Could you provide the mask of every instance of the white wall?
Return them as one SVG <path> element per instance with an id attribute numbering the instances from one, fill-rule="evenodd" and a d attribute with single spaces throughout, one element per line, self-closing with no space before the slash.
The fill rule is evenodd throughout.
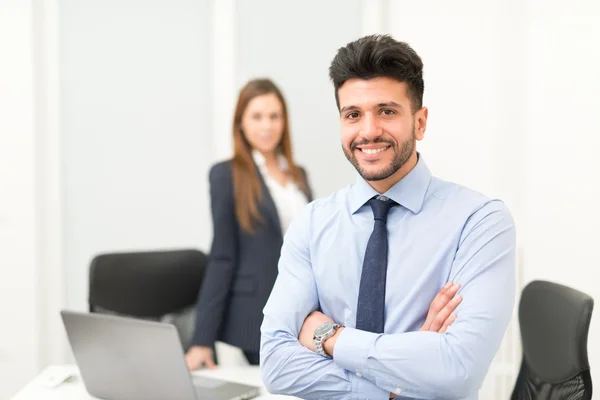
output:
<path id="1" fill-rule="evenodd" d="M 62 147 L 64 156 L 65 248 L 67 283 L 67 306 L 78 309 L 87 309 L 88 265 L 94 255 L 107 251 L 192 247 L 208 251 L 212 226 L 208 206 L 208 169 L 212 161 L 209 43 L 210 35 L 208 1 L 188 0 L 165 1 L 155 0 L 107 0 L 98 1 L 60 0 L 60 48 Z"/>
<path id="2" fill-rule="evenodd" d="M 528 74 L 528 99 L 529 121 L 525 143 L 527 154 L 525 171 L 527 182 L 525 275 L 526 280 L 547 279 L 571 286 L 590 295 L 600 302 L 600 254 L 598 250 L 598 228 L 600 224 L 600 180 L 597 175 L 600 171 L 600 121 L 598 117 L 600 85 L 598 74 L 600 70 L 600 4 L 596 1 L 576 1 L 572 2 L 535 0 L 533 4 L 529 48 L 531 59 Z M 589 349 L 592 378 L 597 386 L 600 382 L 600 313 L 596 307 L 589 335 Z"/>
<path id="3" fill-rule="evenodd" d="M 58 102 L 57 31 L 57 5 L 54 0 L 16 1 L 0 1 L 0 133 L 0 313 L 3 322 L 0 334 L 0 398 L 7 398 L 48 363 L 64 363 L 66 342 L 58 310 L 64 306 L 64 266 L 62 262 L 61 220 L 62 212 Z"/>
<path id="4" fill-rule="evenodd" d="M 0 332 L 0 398 L 7 398 L 37 372 L 38 363 L 38 338 L 36 331 L 39 327 L 37 264 L 36 168 L 36 145 L 34 101 L 33 28 L 33 7 L 31 1 L 15 0 L 4 0 L 0 5 L 0 300 L 0 314 L 2 321 Z"/>

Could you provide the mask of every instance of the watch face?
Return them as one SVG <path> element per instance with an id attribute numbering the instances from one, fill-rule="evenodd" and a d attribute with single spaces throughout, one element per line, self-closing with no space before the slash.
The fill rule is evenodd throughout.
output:
<path id="1" fill-rule="evenodd" d="M 317 328 L 314 333 L 314 336 L 317 337 L 324 335 L 332 329 L 334 325 L 335 324 L 331 322 L 327 322 L 317 327 Z"/>

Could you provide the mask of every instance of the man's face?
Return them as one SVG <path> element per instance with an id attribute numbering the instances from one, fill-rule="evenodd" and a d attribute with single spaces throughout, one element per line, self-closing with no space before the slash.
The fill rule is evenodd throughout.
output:
<path id="1" fill-rule="evenodd" d="M 338 90 L 343 150 L 347 158 L 354 166 L 362 177 L 368 181 L 379 181 L 389 178 L 402 168 L 412 156 L 416 156 L 416 140 L 421 140 L 424 135 L 428 109 L 424 108 L 413 114 L 405 83 L 386 77 L 379 77 L 368 80 L 356 79 L 347 80 Z"/>

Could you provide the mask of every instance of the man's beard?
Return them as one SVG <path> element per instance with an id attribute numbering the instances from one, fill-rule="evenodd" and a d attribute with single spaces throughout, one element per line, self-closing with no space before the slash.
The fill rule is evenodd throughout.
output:
<path id="1" fill-rule="evenodd" d="M 368 181 L 377 181 L 386 179 L 395 173 L 406 164 L 414 152 L 415 148 L 414 128 L 413 131 L 413 137 L 403 142 L 399 150 L 395 143 L 389 139 L 379 138 L 373 141 L 369 141 L 353 142 L 350 147 L 349 151 L 342 145 L 343 150 L 346 157 L 355 168 L 362 178 Z M 361 145 L 372 144 L 381 143 L 386 143 L 394 153 L 394 156 L 390 164 L 377 171 L 367 171 L 362 168 L 354 154 L 356 147 Z"/>

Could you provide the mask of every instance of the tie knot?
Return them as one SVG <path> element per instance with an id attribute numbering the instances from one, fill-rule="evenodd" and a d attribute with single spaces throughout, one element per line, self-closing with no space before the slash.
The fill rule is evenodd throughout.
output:
<path id="1" fill-rule="evenodd" d="M 374 220 L 380 220 L 386 223 L 388 213 L 394 202 L 390 199 L 384 196 L 378 196 L 380 197 L 375 197 L 369 200 L 369 203 L 372 209 L 374 216 Z"/>

